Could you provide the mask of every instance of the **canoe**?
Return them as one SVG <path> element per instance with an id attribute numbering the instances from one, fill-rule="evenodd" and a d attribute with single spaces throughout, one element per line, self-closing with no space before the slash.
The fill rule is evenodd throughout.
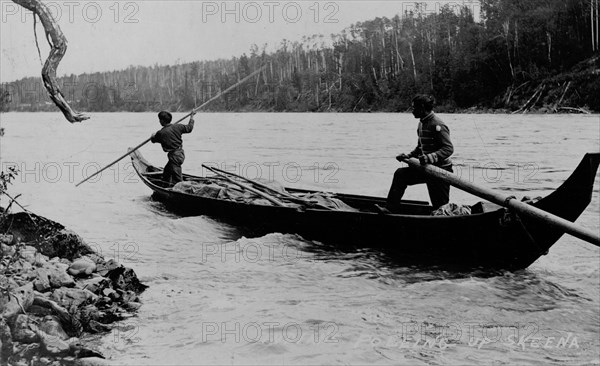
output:
<path id="1" fill-rule="evenodd" d="M 458 216 L 431 216 L 431 207 L 427 202 L 403 200 L 399 212 L 392 214 L 381 213 L 375 205 L 385 206 L 385 198 L 336 193 L 335 197 L 358 211 L 337 211 L 320 208 L 299 208 L 246 203 L 214 198 L 203 197 L 173 190 L 160 184 L 162 169 L 149 164 L 138 150 L 131 153 L 133 166 L 140 178 L 153 192 L 153 198 L 164 203 L 169 209 L 184 215 L 205 215 L 252 230 L 253 235 L 263 235 L 270 232 L 295 233 L 306 239 L 329 243 L 339 247 L 378 249 L 393 257 L 395 262 L 405 265 L 430 266 L 451 270 L 488 270 L 513 271 L 526 268 L 543 255 L 547 254 L 552 245 L 564 234 L 561 230 L 517 214 L 499 206 L 491 205 L 480 213 Z M 572 175 L 556 191 L 532 204 L 536 207 L 573 222 L 577 219 L 590 203 L 595 176 L 600 162 L 600 153 L 586 154 Z M 318 192 L 286 187 L 287 192 L 294 195 L 314 193 Z M 218 177 L 201 177 L 184 174 L 184 181 L 204 179 L 223 180 Z"/>

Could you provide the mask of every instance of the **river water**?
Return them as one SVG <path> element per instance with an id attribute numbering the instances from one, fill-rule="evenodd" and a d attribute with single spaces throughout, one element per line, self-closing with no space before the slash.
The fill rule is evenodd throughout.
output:
<path id="1" fill-rule="evenodd" d="M 600 364 L 600 249 L 566 235 L 527 270 L 487 278 L 414 268 L 399 267 L 379 252 L 367 249 L 342 253 L 294 235 L 274 233 L 258 238 L 244 238 L 236 228 L 209 217 L 178 217 L 150 198 L 151 191 L 139 181 L 127 159 L 76 189 L 74 184 L 125 152 L 160 127 L 154 114 L 99 113 L 83 124 L 70 125 L 57 113 L 2 113 L 0 123 L 7 133 L 0 140 L 1 166 L 17 165 L 21 172 L 10 189 L 28 209 L 55 220 L 76 231 L 107 258 L 113 258 L 134 269 L 149 288 L 142 296 L 143 305 L 136 316 L 123 322 L 109 334 L 88 337 L 95 346 L 117 364 L 509 364 Z M 187 157 L 183 170 L 200 176 L 202 163 L 215 163 L 250 177 L 273 178 L 288 186 L 379 196 L 386 196 L 394 169 L 399 166 L 393 156 L 411 150 L 416 142 L 416 121 L 410 114 L 198 114 L 195 131 L 183 139 Z M 600 152 L 600 117 L 596 115 L 439 115 L 449 125 L 456 152 L 453 159 L 464 178 L 519 196 L 545 196 L 564 181 L 586 152 Z M 599 231 L 600 211 L 597 175 L 592 203 L 579 219 L 577 224 Z M 161 167 L 167 159 L 158 145 L 147 145 L 141 149 L 148 160 Z M 479 200 L 453 188 L 450 201 L 471 204 Z M 426 187 L 410 187 L 405 198 L 427 200 Z"/>

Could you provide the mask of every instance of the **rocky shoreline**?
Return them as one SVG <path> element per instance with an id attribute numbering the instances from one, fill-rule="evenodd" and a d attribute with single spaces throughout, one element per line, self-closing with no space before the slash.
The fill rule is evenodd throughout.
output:
<path id="1" fill-rule="evenodd" d="M 0 365 L 108 365 L 103 355 L 82 343 L 79 338 L 86 334 L 109 332 L 112 328 L 111 323 L 131 317 L 141 305 L 138 297 L 147 287 L 140 282 L 134 271 L 112 260 L 106 260 L 89 246 L 75 233 L 66 229 L 63 225 L 34 214 L 22 212 L 0 216 Z"/>

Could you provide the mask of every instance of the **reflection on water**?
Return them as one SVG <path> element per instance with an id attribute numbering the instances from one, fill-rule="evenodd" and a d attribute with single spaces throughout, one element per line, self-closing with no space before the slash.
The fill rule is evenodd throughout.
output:
<path id="1" fill-rule="evenodd" d="M 598 364 L 600 321 L 600 249 L 566 236 L 527 270 L 511 273 L 468 272 L 457 273 L 431 267 L 403 266 L 379 251 L 366 248 L 342 248 L 332 244 L 308 241 L 296 235 L 273 233 L 256 237 L 248 231 L 207 216 L 183 217 L 150 198 L 151 191 L 138 180 L 127 160 L 77 189 L 72 185 L 153 133 L 155 114 L 96 114 L 91 121 L 75 126 L 66 123 L 56 114 L 2 114 L 0 122 L 7 131 L 0 144 L 1 164 L 16 163 L 23 171 L 11 189 L 22 194 L 21 202 L 37 213 L 51 217 L 78 232 L 104 254 L 134 268 L 150 287 L 143 296 L 144 304 L 137 316 L 124 322 L 111 333 L 89 337 L 107 355 L 118 364 L 516 364 Z M 255 114 L 202 114 L 193 133 L 185 136 L 186 172 L 202 176 L 201 164 L 211 162 L 250 174 L 259 171 L 264 178 L 274 178 L 289 186 L 385 197 L 394 170 L 399 166 L 393 157 L 414 147 L 416 122 L 407 114 Z M 557 116 L 441 115 L 451 128 L 457 167 L 468 180 L 520 196 L 544 196 L 560 185 L 587 151 L 600 151 L 598 116 Z M 597 187 L 591 204 L 577 223 L 597 231 L 600 209 Z M 166 159 L 159 146 L 145 146 L 142 153 L 155 165 L 163 165 Z M 451 201 L 472 204 L 479 199 L 452 189 Z M 410 187 L 406 198 L 428 200 L 425 187 Z"/>

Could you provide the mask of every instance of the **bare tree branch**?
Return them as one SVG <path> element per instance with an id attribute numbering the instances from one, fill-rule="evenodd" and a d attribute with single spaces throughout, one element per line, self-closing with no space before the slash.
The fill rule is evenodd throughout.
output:
<path id="1" fill-rule="evenodd" d="M 39 17 L 46 33 L 46 37 L 51 47 L 50 53 L 42 69 L 42 77 L 44 85 L 51 99 L 54 103 L 63 113 L 66 119 L 71 123 L 80 122 L 91 118 L 83 113 L 75 112 L 68 104 L 60 90 L 56 78 L 56 71 L 67 49 L 67 40 L 60 28 L 52 16 L 48 7 L 39 0 L 11 0 L 15 3 L 31 11 Z"/>

